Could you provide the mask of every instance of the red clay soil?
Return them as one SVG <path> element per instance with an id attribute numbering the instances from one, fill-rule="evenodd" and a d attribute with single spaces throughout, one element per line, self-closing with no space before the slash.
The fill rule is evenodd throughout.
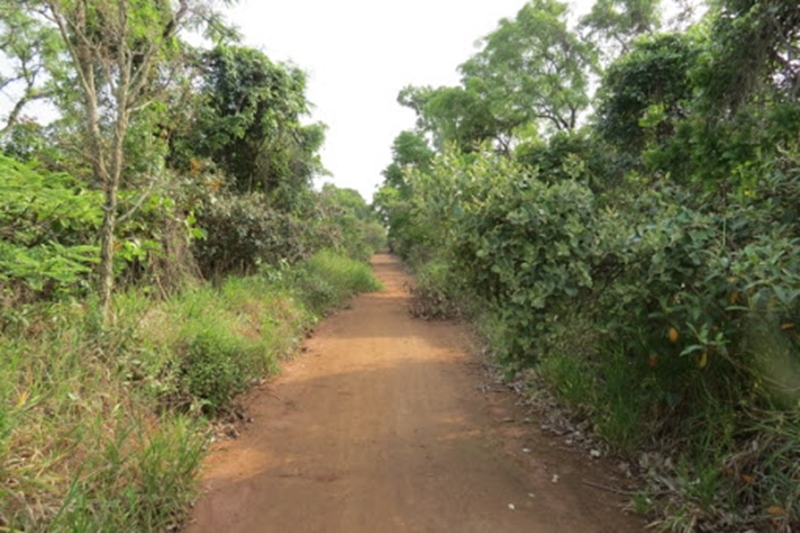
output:
<path id="1" fill-rule="evenodd" d="M 482 392 L 488 379 L 479 360 L 470 354 L 468 332 L 462 324 L 416 320 L 408 314 L 407 274 L 392 256 L 378 254 L 372 263 L 385 288 L 381 292 L 355 297 L 351 307 L 320 323 L 302 356 L 285 364 L 282 375 L 254 393 L 247 408 L 254 420 L 237 440 L 217 444 L 205 465 L 202 483 L 204 494 L 194 509 L 187 533 L 300 532 L 382 533 L 387 532 L 559 532 L 642 532 L 645 523 L 620 511 L 623 502 L 618 495 L 586 485 L 584 481 L 615 486 L 609 469 L 583 451 L 561 449 L 561 442 L 542 434 L 536 423 L 528 423 L 512 392 Z"/>

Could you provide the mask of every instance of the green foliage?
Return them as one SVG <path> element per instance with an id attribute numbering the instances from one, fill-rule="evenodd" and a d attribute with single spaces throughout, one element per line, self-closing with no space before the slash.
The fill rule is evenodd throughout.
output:
<path id="1" fill-rule="evenodd" d="M 626 454 L 656 442 L 670 442 L 688 457 L 697 457 L 690 468 L 707 469 L 707 487 L 684 493 L 687 500 L 716 501 L 718 491 L 734 491 L 744 498 L 756 497 L 740 483 L 725 481 L 709 465 L 728 453 L 732 458 L 753 423 L 737 413 L 760 409 L 788 409 L 797 405 L 800 341 L 794 330 L 800 306 L 800 257 L 796 252 L 799 234 L 793 208 L 799 176 L 796 155 L 790 154 L 768 165 L 751 166 L 736 178 L 752 187 L 720 198 L 718 193 L 698 194 L 658 179 L 649 181 L 631 173 L 620 186 L 604 191 L 601 202 L 574 166 L 584 161 L 578 153 L 564 158 L 560 169 L 548 158 L 532 168 L 486 152 L 467 156 L 450 151 L 437 158 L 429 172 L 410 172 L 411 208 L 407 235 L 434 257 L 419 269 L 428 318 L 458 301 L 462 309 L 482 309 L 479 320 L 488 323 L 491 346 L 510 370 L 533 366 L 561 399 L 576 406 L 614 450 Z M 737 520 L 754 520 L 744 513 Z M 778 499 L 791 498 L 783 491 Z"/>
<path id="2" fill-rule="evenodd" d="M 637 40 L 629 51 L 606 70 L 598 110 L 597 131 L 604 139 L 626 153 L 640 153 L 649 143 L 662 144 L 674 133 L 678 122 L 687 118 L 693 87 L 689 77 L 691 68 L 695 65 L 699 51 L 697 45 L 689 36 L 682 34 L 662 34 Z"/>
<path id="3" fill-rule="evenodd" d="M 646 466 L 652 485 L 636 503 L 667 531 L 794 529 L 800 524 L 795 462 L 799 448 L 797 411 L 800 382 L 800 260 L 799 189 L 798 12 L 795 1 L 719 0 L 704 20 L 682 33 L 652 34 L 659 24 L 658 1 L 599 1 L 580 22 L 583 38 L 568 27 L 566 6 L 556 2 L 530 2 L 483 40 L 481 51 L 461 66 L 462 84 L 455 88 L 406 88 L 399 102 L 417 112 L 417 131 L 433 141 L 437 157 L 422 164 L 400 163 L 397 152 L 374 202 L 389 230 L 390 245 L 417 270 L 419 279 L 413 311 L 427 318 L 468 313 L 508 374 L 532 375 L 591 424 L 614 452 L 630 456 L 647 449 L 662 459 Z M 596 116 L 580 131 L 577 118 L 588 103 L 587 84 L 601 66 Z"/>
<path id="4" fill-rule="evenodd" d="M 800 73 L 793 61 L 797 54 L 800 37 L 800 16 L 796 3 L 791 0 L 718 0 L 713 3 L 713 14 L 710 21 L 711 36 L 702 66 L 697 72 L 698 83 L 702 88 L 701 98 L 708 114 L 727 113 L 764 96 L 782 101 L 795 102 L 800 94 Z"/>
<path id="5" fill-rule="evenodd" d="M 101 339 L 81 322 L 87 312 L 72 304 L 30 309 L 31 327 L 11 335 L 7 330 L 0 347 L 0 473 L 0 513 L 5 527 L 15 530 L 53 531 L 118 530 L 161 531 L 179 524 L 194 493 L 195 480 L 206 440 L 198 420 L 177 416 L 158 419 L 153 414 L 151 403 L 131 390 L 118 375 L 112 362 L 132 346 L 127 332 Z"/>
<path id="6" fill-rule="evenodd" d="M 234 272 L 242 274 L 254 273 L 260 265 L 277 265 L 282 259 L 294 262 L 305 256 L 302 227 L 293 217 L 275 210 L 264 195 L 237 196 L 233 194 L 215 197 L 197 213 L 197 225 L 205 231 L 205 237 L 194 242 L 194 254 L 203 272 L 208 278 Z"/>
<path id="7" fill-rule="evenodd" d="M 582 112 L 589 106 L 589 80 L 596 63 L 596 53 L 593 45 L 581 39 L 569 24 L 567 4 L 554 0 L 532 0 L 521 8 L 514 19 L 502 19 L 498 28 L 481 40 L 482 49 L 458 68 L 463 77 L 459 87 L 410 87 L 403 88 L 398 97 L 399 103 L 416 111 L 418 131 L 431 135 L 434 147 L 441 153 L 449 145 L 454 145 L 463 153 L 478 151 L 483 143 L 491 142 L 499 152 L 509 155 L 517 142 L 535 139 L 538 133 L 569 132 L 577 129 Z M 387 183 L 396 187 L 402 175 L 400 171 L 405 164 L 395 153 L 395 164 L 388 169 Z"/>
<path id="8" fill-rule="evenodd" d="M 276 370 L 279 359 L 291 355 L 316 319 L 353 293 L 377 286 L 366 264 L 337 256 L 342 252 L 365 261 L 385 237 L 371 210 L 354 191 L 332 189 L 322 194 L 311 191 L 312 176 L 324 173 L 318 154 L 324 138 L 324 124 L 302 124 L 309 107 L 305 94 L 305 75 L 295 67 L 275 64 L 254 49 L 222 44 L 234 35 L 205 0 L 165 1 L 74 2 L 70 0 L 0 1 L 0 86 L 18 97 L 0 127 L 0 361 L 0 531 L 171 531 L 179 528 L 194 496 L 198 470 L 209 437 L 204 416 L 224 415 L 253 383 Z M 45 128 L 23 116 L 27 104 L 42 99 L 55 107 L 59 117 Z M 213 36 L 219 46 L 208 52 L 181 42 L 177 33 L 187 27 Z M 246 278 L 225 278 L 232 273 L 252 275 Z M 314 256 L 323 247 L 337 250 Z M 90 288 L 98 280 L 99 298 Z M 199 277 L 215 278 L 213 287 Z"/>
<path id="9" fill-rule="evenodd" d="M 182 373 L 189 394 L 202 400 L 211 412 L 230 405 L 234 397 L 253 385 L 247 380 L 263 375 L 265 368 L 266 358 L 257 344 L 245 342 L 233 332 L 229 331 L 227 325 L 214 319 L 205 323 L 195 320 L 192 326 L 196 331 L 188 331 L 183 334 L 189 341 L 183 362 L 184 368 Z"/>
<path id="10" fill-rule="evenodd" d="M 373 220 L 366 223 L 363 230 L 364 236 L 364 241 L 366 244 L 366 249 L 372 253 L 383 251 L 387 248 L 387 232 L 384 226 L 377 220 Z"/>
<path id="11" fill-rule="evenodd" d="M 316 153 L 323 143 L 325 127 L 321 124 L 301 125 L 301 117 L 308 113 L 309 107 L 305 94 L 306 82 L 305 74 L 296 67 L 274 64 L 261 51 L 241 46 L 220 46 L 202 55 L 203 72 L 202 104 L 197 111 L 197 120 L 186 136 L 177 140 L 172 163 L 185 168 L 189 167 L 192 157 L 210 157 L 231 180 L 236 190 L 245 193 L 257 192 L 290 195 L 308 187 L 313 176 L 323 170 Z"/>
<path id="12" fill-rule="evenodd" d="M 590 12 L 581 18 L 580 23 L 581 28 L 587 30 L 589 39 L 598 43 L 601 48 L 605 48 L 604 52 L 612 57 L 615 52 L 629 53 L 631 43 L 639 36 L 645 34 L 650 34 L 660 26 L 660 0 L 599 0 L 594 3 Z"/>
<path id="13" fill-rule="evenodd" d="M 411 315 L 427 319 L 444 319 L 456 317 L 461 314 L 457 299 L 460 289 L 461 280 L 455 275 L 448 263 L 440 260 L 432 260 L 423 264 L 416 270 L 415 275 L 416 282 L 411 291 L 414 298 L 411 308 Z"/>
<path id="14" fill-rule="evenodd" d="M 97 258 L 98 250 L 92 240 L 102 219 L 97 192 L 83 190 L 73 178 L 64 174 L 41 171 L 0 155 L 0 194 L 5 204 L 0 213 L 0 282 L 8 296 L 21 290 L 42 294 L 50 294 L 70 292 L 79 287 L 86 288 L 89 274 Z"/>
<path id="15" fill-rule="evenodd" d="M 404 258 L 408 257 L 414 240 L 406 234 L 414 229 L 410 224 L 412 188 L 406 177 L 413 170 L 428 172 L 434 155 L 425 138 L 419 133 L 404 131 L 395 139 L 392 147 L 393 161 L 383 172 L 385 184 L 374 196 L 373 207 L 381 221 L 388 229 L 386 237 L 391 250 L 398 253 Z"/>
<path id="16" fill-rule="evenodd" d="M 573 181 L 563 181 L 547 184 L 536 178 L 536 173 L 510 161 L 483 154 L 471 161 L 450 153 L 440 158 L 430 175 L 418 175 L 414 185 L 420 196 L 415 219 L 420 225 L 424 220 L 428 231 L 426 245 L 443 247 L 459 278 L 489 304 L 496 306 L 507 325 L 514 333 L 509 358 L 536 357 L 537 336 L 548 323 L 545 316 L 554 302 L 573 297 L 592 286 L 590 260 L 599 246 L 591 229 L 594 213 L 592 192 L 585 186 Z"/>
<path id="17" fill-rule="evenodd" d="M 392 147 L 393 161 L 383 172 L 386 185 L 402 191 L 406 185 L 403 173 L 405 168 L 417 168 L 425 170 L 429 167 L 434 155 L 427 142 L 423 136 L 415 132 L 403 131 L 395 139 Z"/>
<path id="18" fill-rule="evenodd" d="M 356 190 L 339 188 L 327 182 L 323 187 L 319 198 L 324 214 L 325 224 L 331 226 L 338 234 L 338 239 L 332 245 L 340 249 L 349 257 L 366 263 L 375 252 L 384 248 L 386 241 L 386 232 L 377 219 L 377 215 Z"/>
<path id="19" fill-rule="evenodd" d="M 513 20 L 503 19 L 496 30 L 484 38 L 483 49 L 460 67 L 466 88 L 476 90 L 482 98 L 493 103 L 493 112 L 501 122 L 506 122 L 512 117 L 521 113 L 525 120 L 540 123 L 545 127 L 558 131 L 575 129 L 578 124 L 579 113 L 589 105 L 588 88 L 589 74 L 595 62 L 595 54 L 592 46 L 584 42 L 569 28 L 567 19 L 568 5 L 557 0 L 532 0 L 522 7 Z"/>
<path id="20" fill-rule="evenodd" d="M 265 194 L 240 195 L 217 193 L 208 198 L 196 214 L 196 224 L 204 235 L 193 243 L 193 252 L 203 275 L 214 278 L 230 273 L 251 274 L 266 266 L 276 266 L 287 262 L 292 264 L 309 257 L 322 248 L 334 248 L 353 258 L 366 262 L 384 242 L 384 230 L 378 225 L 370 208 L 355 190 L 343 189 L 327 184 L 320 193 L 310 192 L 296 195 L 293 214 L 274 208 L 274 202 Z"/>
<path id="21" fill-rule="evenodd" d="M 478 90 L 482 86 L 478 80 L 472 80 L 463 87 L 440 87 L 435 89 L 408 87 L 402 90 L 398 98 L 400 103 L 415 110 L 418 116 L 418 126 L 420 130 L 431 133 L 434 137 L 434 145 L 441 150 L 447 143 L 454 143 L 466 152 L 470 152 L 486 140 L 494 140 L 506 146 L 509 142 L 513 128 L 525 121 L 525 115 L 517 113 L 512 117 L 496 116 L 502 111 Z M 396 141 L 401 142 L 405 140 L 402 133 Z M 424 157 L 424 152 L 419 155 Z"/>
<path id="22" fill-rule="evenodd" d="M 19 132 L 26 133 L 26 121 L 23 115 L 26 106 L 32 102 L 54 96 L 42 80 L 47 78 L 46 73 L 56 70 L 61 54 L 64 50 L 63 44 L 55 28 L 40 24 L 39 20 L 21 7 L 19 2 L 3 2 L 3 14 L 0 18 L 0 34 L 3 45 L 0 51 L 5 62 L 0 73 L 0 84 L 6 90 L 11 89 L 21 96 L 13 106 L 5 119 L 5 124 L 0 133 L 5 133 L 19 125 L 23 126 Z M 17 156 L 22 155 L 11 150 L 6 146 L 4 150 L 7 155 Z"/>
<path id="23" fill-rule="evenodd" d="M 618 159 L 609 153 L 609 147 L 600 144 L 585 131 L 579 132 L 563 132 L 555 134 L 545 141 L 531 141 L 518 144 L 513 153 L 514 160 L 528 167 L 537 169 L 539 179 L 548 183 L 570 180 L 589 186 L 596 194 L 614 186 L 619 178 Z"/>

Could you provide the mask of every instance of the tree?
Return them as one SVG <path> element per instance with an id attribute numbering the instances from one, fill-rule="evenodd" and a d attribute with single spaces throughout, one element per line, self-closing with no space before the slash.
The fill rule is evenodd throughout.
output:
<path id="1" fill-rule="evenodd" d="M 232 179 L 235 190 L 241 193 L 260 192 L 275 194 L 282 191 L 285 198 L 281 203 L 286 204 L 293 193 L 309 186 L 314 175 L 325 173 L 317 154 L 324 141 L 325 127 L 322 123 L 303 125 L 300 119 L 309 112 L 310 105 L 305 96 L 306 76 L 300 69 L 287 65 L 275 64 L 263 53 L 252 48 L 222 45 L 202 55 L 202 97 L 196 119 L 188 135 L 181 141 L 184 160 L 197 156 L 210 158 Z"/>
<path id="2" fill-rule="evenodd" d="M 404 172 L 407 167 L 413 167 L 425 171 L 430 165 L 435 153 L 430 148 L 427 142 L 420 134 L 409 131 L 403 131 L 395 139 L 392 146 L 393 162 L 382 172 L 386 185 L 402 190 L 407 186 L 404 176 Z"/>
<path id="3" fill-rule="evenodd" d="M 325 183 L 322 188 L 321 195 L 325 201 L 327 201 L 339 208 L 344 213 L 351 215 L 360 220 L 365 221 L 373 218 L 374 214 L 370 207 L 358 191 L 350 188 L 340 188 L 331 183 Z"/>
<path id="4" fill-rule="evenodd" d="M 431 134 L 434 146 L 442 153 L 448 143 L 455 143 L 463 152 L 470 152 L 487 140 L 495 141 L 501 150 L 507 153 L 514 128 L 527 120 L 527 114 L 518 113 L 505 117 L 502 109 L 495 105 L 494 100 L 485 97 L 479 89 L 482 85 L 482 80 L 472 79 L 467 86 L 430 88 L 409 86 L 403 89 L 397 98 L 401 104 L 414 110 L 418 114 L 417 126 L 419 130 Z"/>
<path id="5" fill-rule="evenodd" d="M 516 123 L 534 122 L 554 131 L 574 130 L 578 124 L 579 115 L 589 104 L 588 92 L 590 71 L 595 68 L 595 54 L 592 46 L 582 41 L 568 26 L 568 5 L 557 0 L 532 0 L 521 9 L 513 20 L 502 19 L 498 29 L 483 39 L 483 49 L 460 67 L 463 85 L 475 91 L 481 99 L 490 102 L 493 114 L 501 122 L 507 117 L 517 117 Z"/>
<path id="6" fill-rule="evenodd" d="M 425 173 L 429 171 L 434 160 L 435 154 L 424 137 L 419 132 L 403 131 L 395 139 L 392 147 L 393 161 L 383 172 L 384 184 L 375 195 L 373 206 L 388 231 L 388 238 L 391 248 L 406 258 L 414 239 L 409 236 L 408 232 L 413 230 L 410 219 L 411 211 L 412 186 L 406 179 L 410 171 Z"/>
<path id="7" fill-rule="evenodd" d="M 659 10 L 660 0 L 597 0 L 588 14 L 581 18 L 580 27 L 587 31 L 587 38 L 595 42 L 607 58 L 612 59 L 618 55 L 627 53 L 632 42 L 639 36 L 651 34 L 660 27 L 660 14 Z"/>
<path id="8" fill-rule="evenodd" d="M 509 156 L 518 141 L 535 139 L 541 132 L 572 131 L 577 127 L 580 114 L 589 104 L 588 90 L 590 73 L 595 67 L 595 53 L 592 45 L 583 41 L 569 28 L 567 4 L 554 0 L 532 0 L 519 11 L 515 19 L 502 19 L 498 29 L 484 38 L 482 50 L 459 67 L 462 77 L 460 87 L 406 87 L 399 93 L 398 102 L 417 113 L 417 130 L 431 135 L 434 146 L 441 154 L 448 143 L 453 143 L 464 153 L 475 152 L 485 141 L 490 141 L 499 153 Z"/>
<path id="9" fill-rule="evenodd" d="M 6 63 L 5 70 L 0 76 L 0 90 L 16 100 L 14 105 L 5 118 L 5 124 L 0 130 L 0 136 L 4 135 L 18 123 L 26 106 L 34 101 L 51 97 L 53 88 L 45 84 L 48 71 L 52 70 L 63 50 L 58 33 L 52 28 L 41 24 L 18 6 L 6 6 L 3 1 L 0 6 L 3 10 L 0 16 L 0 50 Z"/>
<path id="10" fill-rule="evenodd" d="M 200 24 L 210 13 L 210 7 L 201 0 L 157 1 L 123 0 L 95 2 L 68 0 L 3 0 L 2 16 L 7 25 L 16 20 L 23 20 L 43 33 L 54 32 L 59 36 L 63 62 L 56 65 L 49 72 L 52 79 L 62 87 L 58 102 L 66 112 L 70 106 L 79 111 L 86 142 L 83 157 L 91 168 L 94 180 L 103 193 L 103 221 L 100 233 L 100 257 L 98 281 L 103 321 L 107 323 L 111 318 L 111 298 L 114 282 L 115 229 L 119 218 L 119 193 L 126 162 L 126 137 L 135 119 L 156 102 L 164 93 L 170 82 L 173 66 L 179 62 L 180 44 L 175 35 L 188 26 Z M 76 88 L 74 95 L 67 89 L 71 84 Z"/>
<path id="11" fill-rule="evenodd" d="M 663 34 L 640 40 L 633 44 L 630 52 L 620 58 L 607 69 L 599 92 L 600 100 L 597 113 L 597 129 L 603 138 L 622 151 L 632 154 L 641 154 L 649 140 L 661 145 L 675 132 L 678 122 L 686 118 L 690 110 L 693 93 L 690 71 L 695 65 L 700 51 L 698 44 L 684 34 Z M 652 136 L 647 132 L 648 127 L 654 130 Z"/>
<path id="12" fill-rule="evenodd" d="M 800 96 L 800 10 L 795 0 L 717 0 L 713 5 L 711 34 L 703 68 L 698 69 L 697 77 L 707 111 L 714 111 L 724 116 L 730 114 L 759 94 L 795 104 Z"/>

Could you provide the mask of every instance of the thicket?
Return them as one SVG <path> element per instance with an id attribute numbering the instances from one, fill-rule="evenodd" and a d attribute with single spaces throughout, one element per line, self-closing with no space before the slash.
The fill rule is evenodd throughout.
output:
<path id="1" fill-rule="evenodd" d="M 376 217 L 358 192 L 329 185 L 314 191 L 312 180 L 326 173 L 319 159 L 325 126 L 308 122 L 304 72 L 296 67 L 274 63 L 261 52 L 241 45 L 220 14 L 203 0 L 174 3 L 15 1 L 0 6 L 1 88 L 18 97 L 0 134 L 0 531 L 167 531 L 179 528 L 193 497 L 199 465 L 212 434 L 210 421 L 237 415 L 237 398 L 290 356 L 317 320 L 355 293 L 378 288 L 366 260 L 386 239 Z M 45 100 L 57 111 L 57 119 L 45 126 L 23 115 L 28 103 Z M 180 38 L 185 30 L 203 30 L 211 45 L 194 48 Z"/>
<path id="2" fill-rule="evenodd" d="M 559 3 L 534 1 L 484 41 L 484 50 L 462 66 L 463 84 L 457 88 L 406 88 L 399 100 L 419 113 L 418 130 L 397 137 L 394 161 L 375 200 L 390 228 L 391 245 L 418 269 L 420 306 L 427 315 L 469 314 L 509 375 L 528 375 L 534 384 L 544 384 L 579 416 L 589 420 L 610 451 L 639 464 L 649 475 L 648 485 L 632 500 L 638 510 L 650 514 L 661 529 L 678 531 L 795 530 L 800 524 L 800 393 L 800 228 L 797 216 L 800 188 L 800 72 L 794 60 L 800 37 L 796 6 L 778 0 L 766 3 L 717 1 L 702 20 L 680 32 L 655 33 L 656 18 L 634 32 L 631 20 L 638 3 L 601 3 L 572 31 Z M 585 93 L 575 95 L 577 71 L 586 60 L 603 75 L 591 116 L 584 127 L 569 127 L 568 112 L 585 108 Z M 544 29 L 582 39 L 585 56 L 571 58 L 580 48 L 563 49 L 567 40 L 546 41 Z M 442 106 L 455 90 L 483 96 L 474 107 Z M 534 95 L 520 112 L 522 84 Z M 538 53 L 553 64 L 535 66 L 527 61 Z M 621 50 L 602 45 L 609 39 L 623 45 Z"/>

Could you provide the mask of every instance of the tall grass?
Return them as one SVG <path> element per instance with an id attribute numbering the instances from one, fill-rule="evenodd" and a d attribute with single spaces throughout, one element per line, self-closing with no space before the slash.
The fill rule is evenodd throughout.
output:
<path id="1" fill-rule="evenodd" d="M 200 283 L 165 301 L 152 301 L 137 290 L 118 295 L 114 302 L 117 321 L 112 330 L 99 329 L 93 302 L 73 302 L 24 308 L 2 318 L 4 327 L 0 340 L 0 531 L 166 531 L 180 524 L 194 495 L 195 480 L 208 440 L 208 417 L 225 413 L 253 383 L 278 369 L 279 361 L 293 353 L 308 330 L 321 315 L 354 293 L 378 287 L 367 266 L 324 252 L 278 275 L 228 279 L 217 287 Z"/>
<path id="2" fill-rule="evenodd" d="M 319 314 L 326 312 L 338 303 L 356 293 L 378 290 L 380 285 L 367 265 L 339 255 L 331 251 L 322 251 L 306 261 L 303 268 L 296 271 L 288 282 L 301 301 L 305 302 L 310 312 Z"/>
<path id="3" fill-rule="evenodd" d="M 115 336 L 97 337 L 81 322 L 83 312 L 73 312 L 49 329 L 35 336 L 4 337 L 0 343 L 0 457 L 0 519 L 9 530 L 39 531 L 162 530 L 182 517 L 205 442 L 199 420 L 178 415 L 158 416 L 147 398 L 134 392 L 135 384 L 118 373 L 114 359 L 125 347 L 125 339 Z M 42 312 L 42 319 L 53 318 L 56 310 L 48 309 Z"/>

